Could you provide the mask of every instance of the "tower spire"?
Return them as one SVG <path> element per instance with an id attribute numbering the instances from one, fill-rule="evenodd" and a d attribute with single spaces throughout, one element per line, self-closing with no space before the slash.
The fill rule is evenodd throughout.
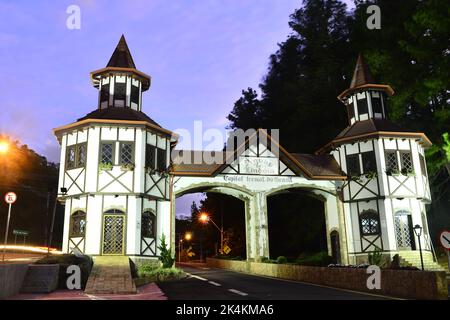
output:
<path id="1" fill-rule="evenodd" d="M 356 92 L 366 91 L 367 90 L 372 89 L 386 92 L 391 97 L 394 93 L 393 89 L 388 85 L 381 84 L 377 84 L 374 80 L 368 66 L 365 61 L 363 57 L 362 53 L 359 53 L 353 75 L 351 83 L 349 88 L 343 91 L 338 97 L 338 99 L 344 102 L 348 97 Z"/>
<path id="2" fill-rule="evenodd" d="M 362 54 L 363 53 L 359 53 L 352 80 L 350 86 L 350 88 L 355 88 L 363 85 L 370 84 L 374 84 L 375 82 L 371 74 L 370 70 L 365 61 Z"/>
<path id="3" fill-rule="evenodd" d="M 123 34 L 122 35 L 117 45 L 115 50 L 112 55 L 106 67 L 115 67 L 128 68 L 132 68 L 136 69 L 136 67 Z"/>

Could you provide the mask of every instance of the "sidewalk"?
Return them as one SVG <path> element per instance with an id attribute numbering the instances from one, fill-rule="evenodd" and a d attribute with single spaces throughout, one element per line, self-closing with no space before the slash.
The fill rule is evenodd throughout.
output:
<path id="1" fill-rule="evenodd" d="M 137 288 L 137 294 L 87 294 L 80 290 L 57 290 L 48 294 L 19 294 L 8 298 L 7 300 L 167 300 L 167 298 L 158 286 L 154 283 L 151 283 Z"/>

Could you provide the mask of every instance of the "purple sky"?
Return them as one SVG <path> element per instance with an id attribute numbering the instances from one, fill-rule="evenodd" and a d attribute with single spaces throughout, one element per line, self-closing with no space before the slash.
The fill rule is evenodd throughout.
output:
<path id="1" fill-rule="evenodd" d="M 256 88 L 267 69 L 268 58 L 277 48 L 277 43 L 285 40 L 290 31 L 288 25 L 289 15 L 302 4 L 300 0 L 133 0 L 121 1 L 103 0 L 57 1 L 1 0 L 0 5 L 0 92 L 2 99 L 0 118 L 0 133 L 6 133 L 13 136 L 53 161 L 59 162 L 59 147 L 51 131 L 52 128 L 71 123 L 96 108 L 97 92 L 90 84 L 89 72 L 104 67 L 109 59 L 122 33 L 125 35 L 137 68 L 152 76 L 152 86 L 144 96 L 143 111 L 164 127 L 173 130 L 179 128 L 192 129 L 194 120 L 202 120 L 204 128 L 213 127 L 223 129 L 227 124 L 226 117 L 241 94 L 241 90 L 250 86 Z M 66 29 L 67 6 L 77 4 L 81 9 L 81 30 Z"/>

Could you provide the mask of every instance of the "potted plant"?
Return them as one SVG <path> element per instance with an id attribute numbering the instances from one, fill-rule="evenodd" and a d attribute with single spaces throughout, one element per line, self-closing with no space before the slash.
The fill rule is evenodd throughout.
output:
<path id="1" fill-rule="evenodd" d="M 389 176 L 395 175 L 399 175 L 400 173 L 401 172 L 397 169 L 388 169 L 387 171 L 386 169 L 386 174 Z"/>
<path id="2" fill-rule="evenodd" d="M 413 176 L 415 175 L 414 170 L 408 170 L 404 168 L 401 170 L 401 174 L 405 176 Z"/>
<path id="3" fill-rule="evenodd" d="M 112 163 L 108 162 L 100 162 L 99 165 L 99 171 L 111 171 L 113 167 Z"/>
<path id="4" fill-rule="evenodd" d="M 134 170 L 135 166 L 133 163 L 126 163 L 121 165 L 121 170 L 124 171 L 130 171 Z"/>
<path id="5" fill-rule="evenodd" d="M 373 179 L 377 177 L 377 172 L 375 171 L 371 171 L 367 173 L 366 172 L 365 177 L 369 180 Z"/>

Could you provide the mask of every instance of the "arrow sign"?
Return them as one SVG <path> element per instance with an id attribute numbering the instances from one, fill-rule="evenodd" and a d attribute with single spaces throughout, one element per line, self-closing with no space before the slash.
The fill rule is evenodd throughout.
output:
<path id="1" fill-rule="evenodd" d="M 450 250 L 450 231 L 443 231 L 440 235 L 440 242 L 443 247 L 448 250 Z"/>

